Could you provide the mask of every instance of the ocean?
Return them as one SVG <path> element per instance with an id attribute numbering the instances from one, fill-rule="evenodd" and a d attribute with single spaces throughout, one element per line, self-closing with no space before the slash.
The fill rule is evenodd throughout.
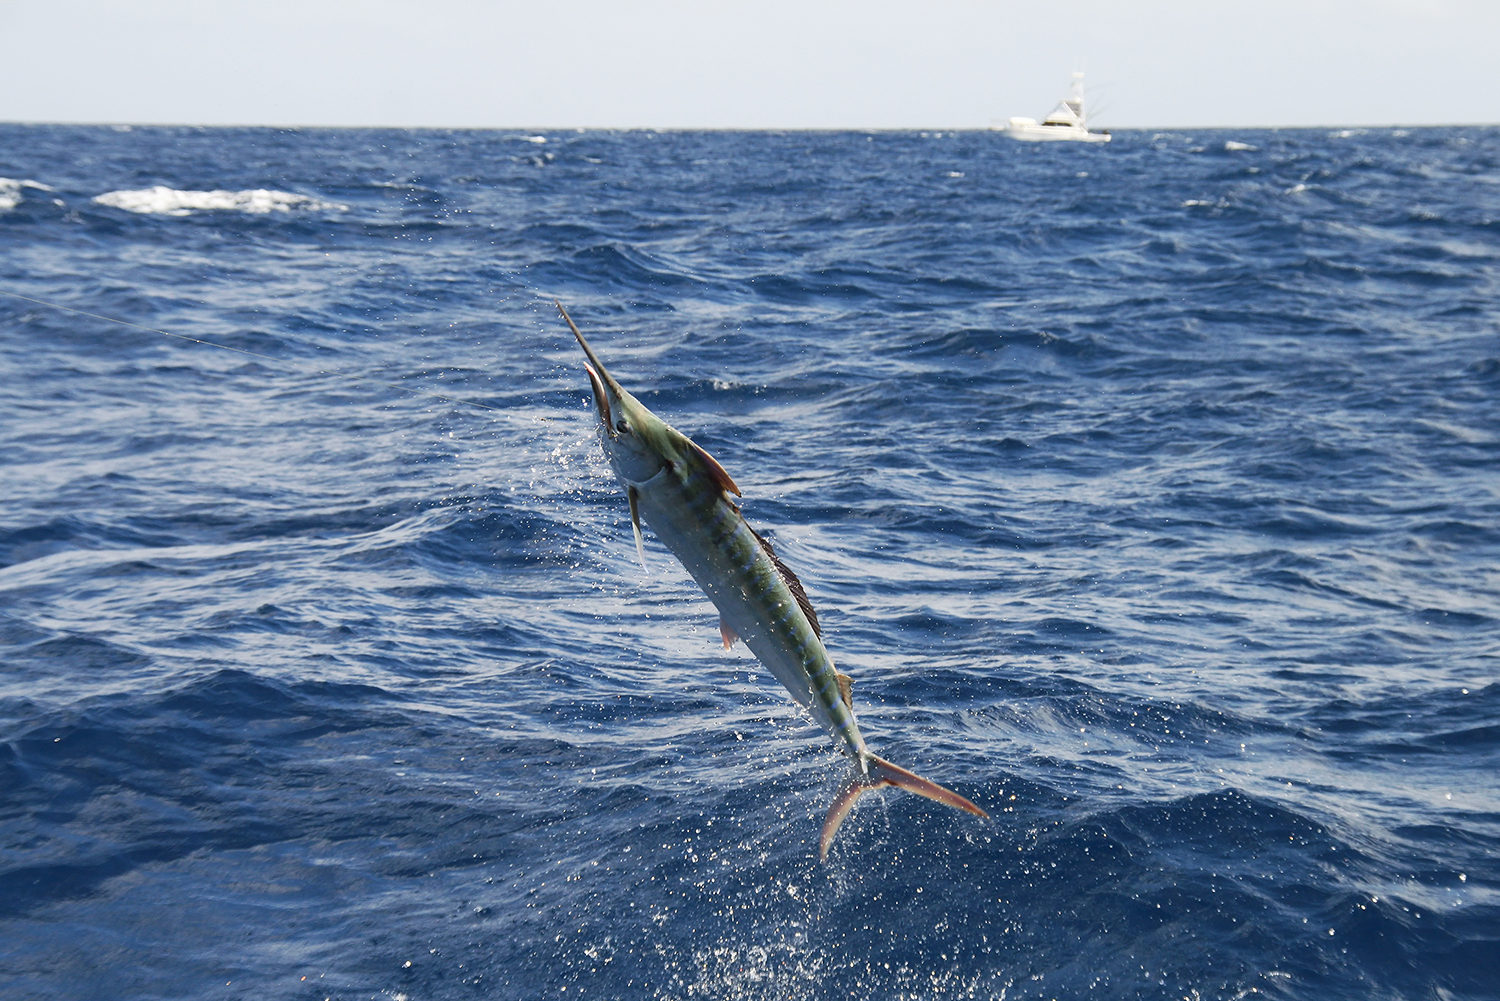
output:
<path id="1" fill-rule="evenodd" d="M 1111 145 L 1021 144 L 991 132 L 462 131 L 0 125 L 0 995 L 21 999 L 1164 999 L 1492 999 L 1500 997 L 1500 128 L 1117 132 Z M 893 790 L 865 797 L 819 863 L 817 830 L 848 766 L 830 740 L 743 649 L 722 650 L 715 610 L 649 530 L 639 566 L 625 498 L 602 458 L 582 357 L 552 301 L 561 300 L 626 389 L 717 457 L 743 489 L 743 512 L 805 583 L 872 750 L 974 799 L 987 821 Z"/>

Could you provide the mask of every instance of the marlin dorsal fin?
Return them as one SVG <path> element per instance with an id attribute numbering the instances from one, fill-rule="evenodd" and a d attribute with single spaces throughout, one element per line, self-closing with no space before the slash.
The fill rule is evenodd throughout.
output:
<path id="1" fill-rule="evenodd" d="M 683 440 L 705 467 L 710 479 L 723 490 L 736 496 L 742 496 L 741 491 L 732 478 L 717 460 L 709 453 L 690 439 L 683 435 Z"/>
<path id="2" fill-rule="evenodd" d="M 810 602 L 803 586 L 796 575 L 776 554 L 771 544 L 752 529 L 751 532 L 764 549 L 776 570 L 794 597 L 809 622 L 816 636 L 821 640 L 821 629 L 817 614 Z"/>

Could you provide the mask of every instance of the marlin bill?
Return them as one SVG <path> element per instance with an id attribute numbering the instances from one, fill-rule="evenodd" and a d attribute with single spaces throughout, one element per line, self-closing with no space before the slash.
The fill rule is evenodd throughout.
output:
<path id="1" fill-rule="evenodd" d="M 746 522 L 732 497 L 741 493 L 732 478 L 710 454 L 648 410 L 610 375 L 559 301 L 556 305 L 588 359 L 586 367 L 600 422 L 599 436 L 606 456 L 626 494 L 638 553 L 643 561 L 642 519 L 683 565 L 720 612 L 722 640 L 728 649 L 738 638 L 832 736 L 853 765 L 826 816 L 820 836 L 819 858 L 825 858 L 837 830 L 860 796 L 873 788 L 894 786 L 981 817 L 989 816 L 967 798 L 874 755 L 866 745 L 853 715 L 850 678 L 836 670 L 824 646 L 817 617 L 798 578 Z"/>

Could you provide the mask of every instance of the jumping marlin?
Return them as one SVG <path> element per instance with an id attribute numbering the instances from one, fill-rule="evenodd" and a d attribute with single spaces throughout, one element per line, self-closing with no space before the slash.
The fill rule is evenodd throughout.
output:
<path id="1" fill-rule="evenodd" d="M 862 793 L 888 784 L 985 818 L 989 815 L 966 798 L 874 755 L 867 747 L 852 713 L 851 678 L 836 671 L 823 643 L 817 617 L 798 578 L 748 524 L 729 495 L 742 494 L 732 478 L 708 452 L 655 416 L 609 374 L 559 301 L 557 307 L 588 358 L 586 367 L 600 420 L 600 437 L 606 456 L 626 492 L 637 551 L 644 565 L 641 517 L 694 578 L 721 614 L 721 634 L 726 650 L 738 638 L 835 739 L 853 762 L 852 770 L 827 813 L 820 836 L 819 856 L 824 859 L 839 827 Z"/>

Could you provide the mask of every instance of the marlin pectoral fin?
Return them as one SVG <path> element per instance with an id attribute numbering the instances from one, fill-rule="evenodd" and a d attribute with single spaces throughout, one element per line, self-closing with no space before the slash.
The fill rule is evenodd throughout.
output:
<path id="1" fill-rule="evenodd" d="M 628 486 L 627 491 L 631 521 L 638 557 L 643 569 L 649 572 L 644 553 L 643 537 L 640 524 L 638 493 L 634 486 Z"/>
<path id="2" fill-rule="evenodd" d="M 820 859 L 825 859 L 834 836 L 860 796 L 866 791 L 890 785 L 987 819 L 988 814 L 969 800 L 946 788 L 871 754 L 866 761 L 868 774 L 861 774 L 858 768 L 852 771 L 827 813 L 819 841 Z"/>
<path id="3" fill-rule="evenodd" d="M 739 638 L 733 629 L 729 626 L 725 620 L 721 616 L 720 625 L 721 636 L 723 643 L 723 649 L 730 650 Z"/>

